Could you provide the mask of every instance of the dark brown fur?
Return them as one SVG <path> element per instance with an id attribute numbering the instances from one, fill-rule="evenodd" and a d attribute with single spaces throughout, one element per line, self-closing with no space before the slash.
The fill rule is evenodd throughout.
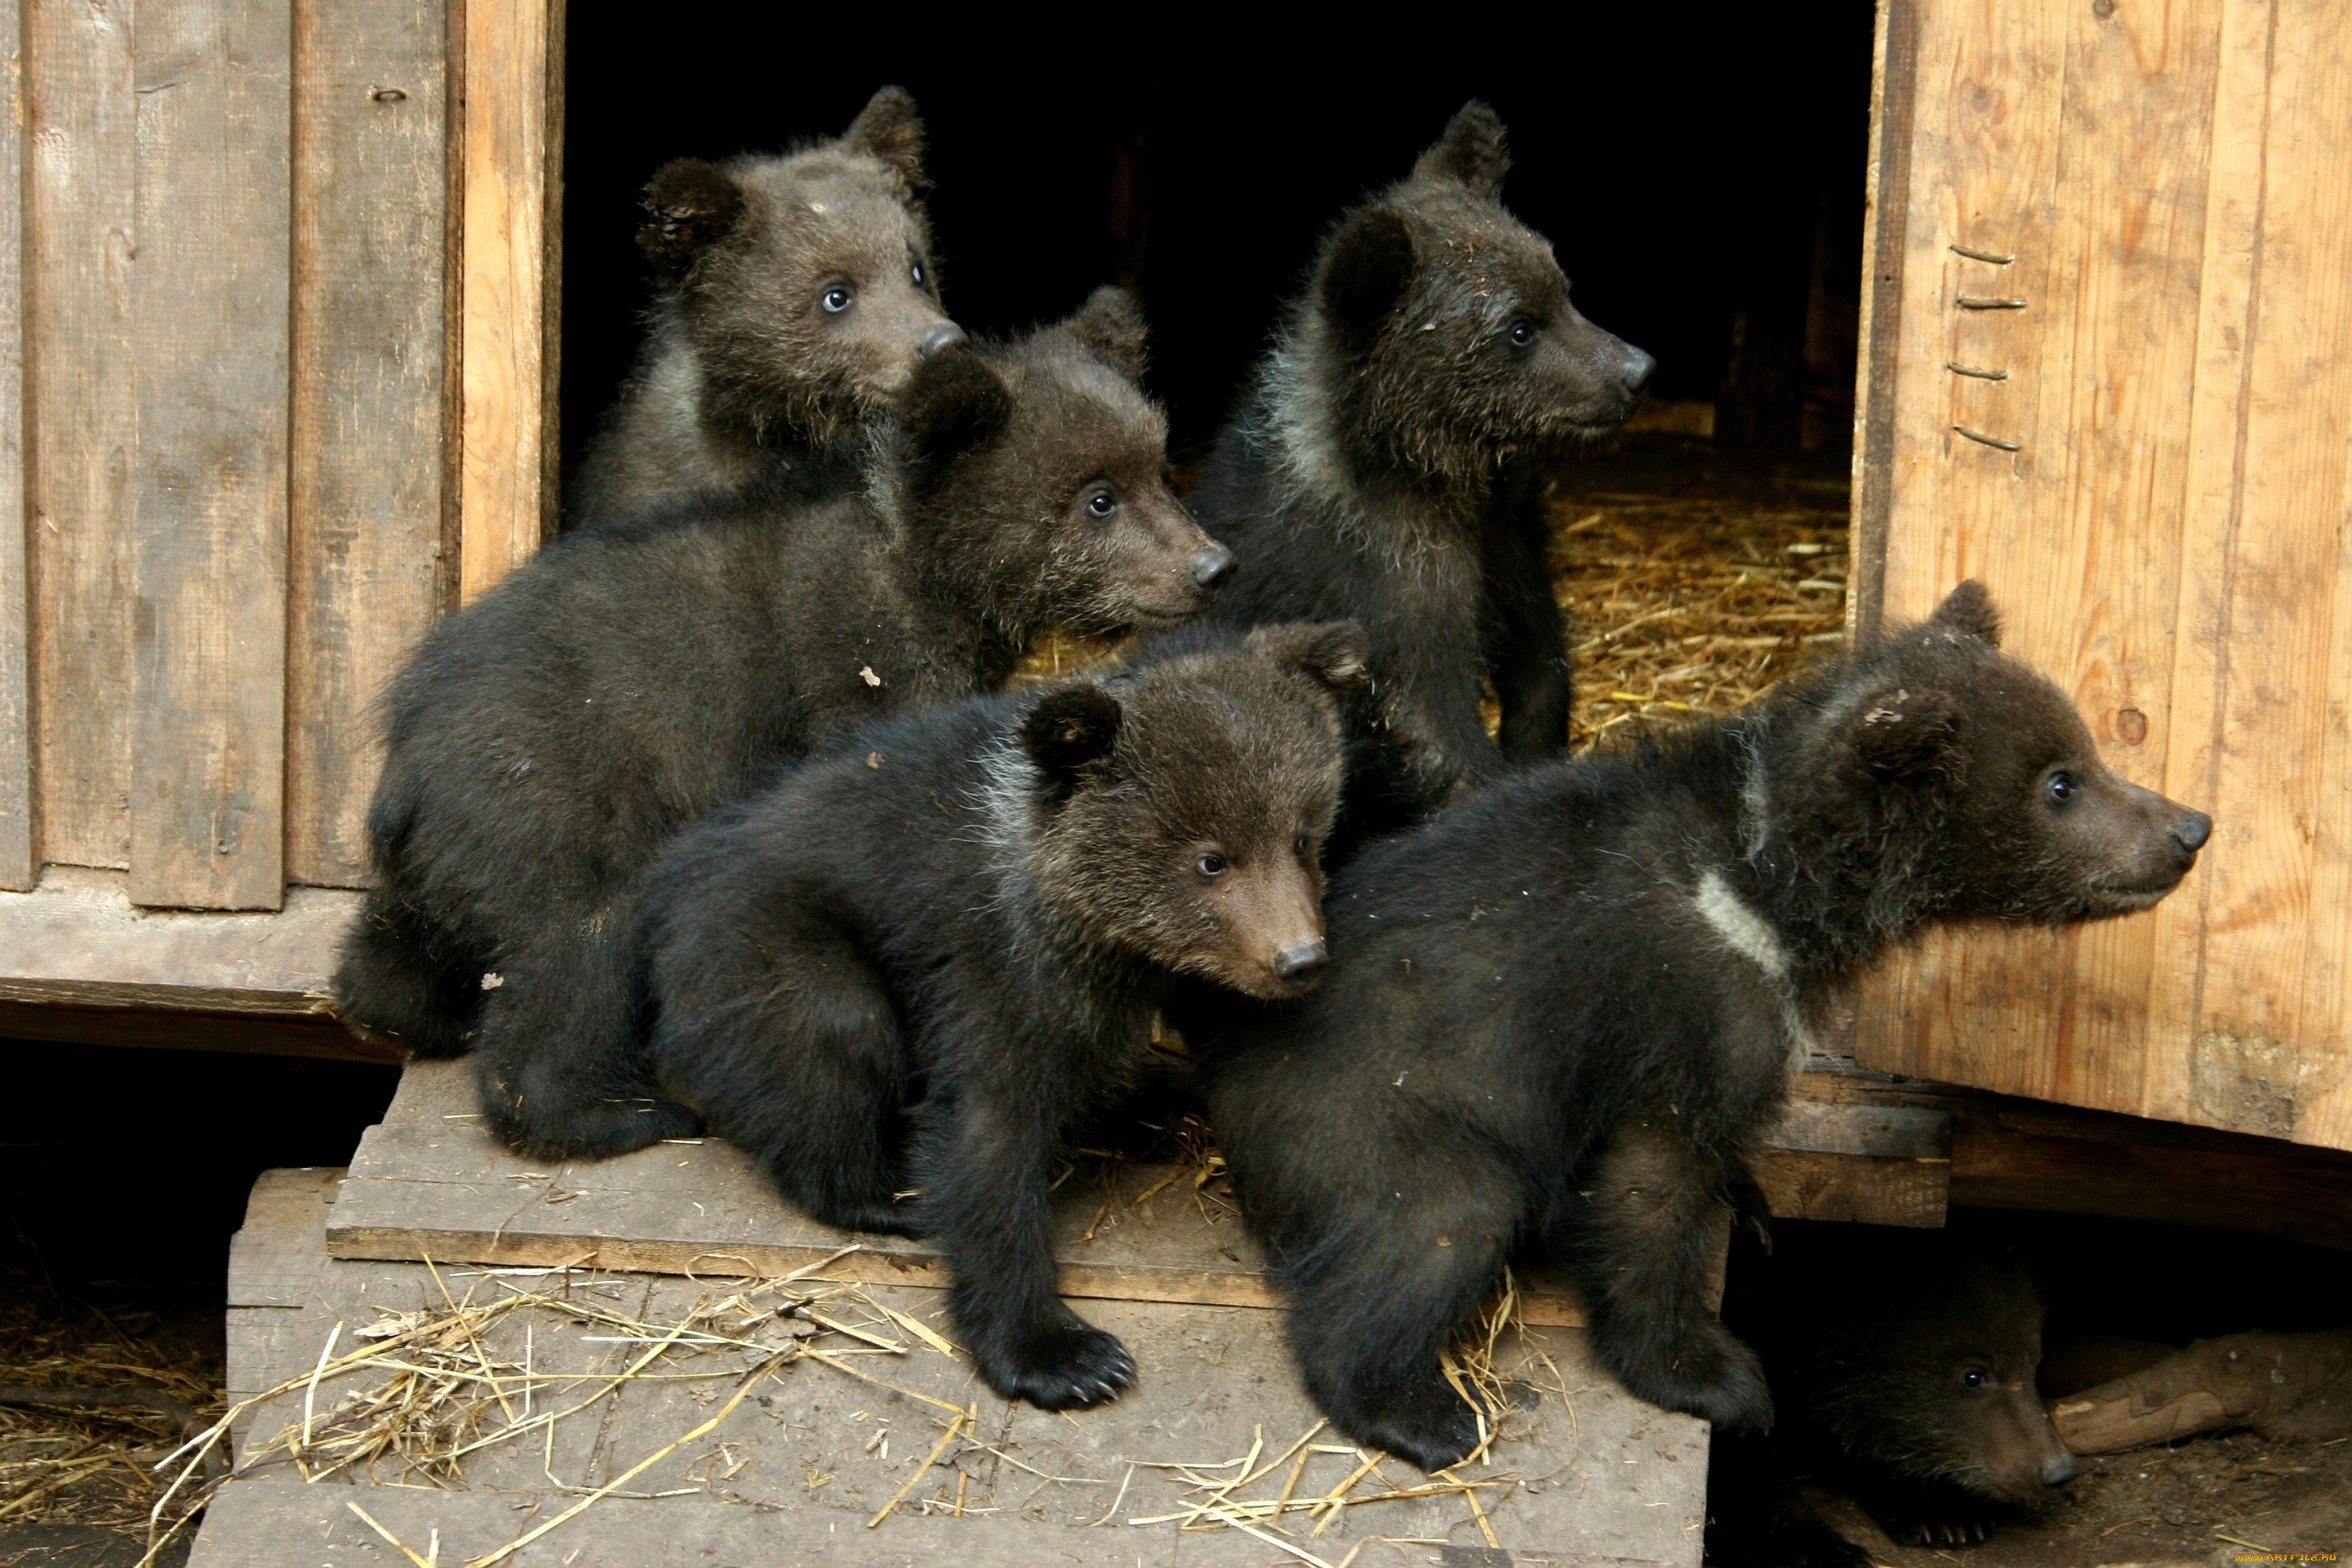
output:
<path id="1" fill-rule="evenodd" d="M 865 427 L 887 416 L 919 356 L 960 336 L 941 308 L 927 218 L 920 203 L 923 129 L 904 89 L 883 88 L 840 139 L 779 156 L 741 156 L 722 165 L 681 159 L 661 169 L 646 191 L 647 221 L 639 237 L 660 287 L 641 362 L 573 478 L 565 526 L 595 526 L 750 480 L 780 455 L 808 464 L 855 463 Z M 845 309 L 826 308 L 834 289 L 849 291 Z"/>
<path id="2" fill-rule="evenodd" d="M 838 754 L 683 836 L 650 878 L 646 952 L 655 1009 L 654 1056 L 666 1086 L 764 1167 L 783 1192 L 818 1218 L 851 1230 L 919 1231 L 936 1237 L 954 1268 L 954 1322 L 991 1388 L 1055 1409 L 1106 1399 L 1133 1376 L 1125 1349 L 1060 1303 L 1045 1225 L 1055 1136 L 1132 1079 L 1146 1055 L 1154 1011 L 1173 973 L 1259 996 L 1297 995 L 1322 964 L 1318 850 L 1336 810 L 1341 763 L 1337 692 L 1362 680 L 1362 639 L 1352 626 L 1262 628 L 1244 644 L 1041 694 L 979 700 L 864 730 Z"/>
<path id="3" fill-rule="evenodd" d="M 1053 621 L 1105 632 L 1171 623 L 1202 607 L 1202 560 L 1223 561 L 1164 486 L 1163 417 L 1129 378 L 1141 353 L 1141 322 L 1127 296 L 1105 289 L 1071 321 L 997 349 L 947 349 L 923 363 L 858 489 L 809 494 L 791 472 L 712 502 L 561 540 L 482 599 L 433 629 L 392 693 L 389 758 L 369 821 L 379 883 L 346 947 L 335 984 L 345 1020 L 425 1055 L 477 1052 L 487 1114 L 503 1137 L 541 1156 L 613 1153 L 692 1127 L 691 1114 L 649 1097 L 626 995 L 627 943 L 640 874 L 676 829 L 757 786 L 828 737 L 875 717 L 962 698 L 1003 682 L 1032 632 Z"/>
<path id="4" fill-rule="evenodd" d="M 1232 625 L 1348 616 L 1370 637 L 1372 683 L 1352 711 L 1350 779 L 1341 833 L 1348 839 L 1403 826 L 1512 761 L 1559 754 L 1566 746 L 1569 675 L 1559 613 L 1549 595 L 1539 490 L 1525 459 L 1538 447 L 1618 426 L 1637 405 L 1652 361 L 1579 315 L 1549 242 L 1515 219 L 1498 200 L 1507 158 L 1501 122 L 1475 101 L 1460 111 L 1407 178 L 1343 216 L 1323 246 L 1311 284 L 1207 465 L 1193 502 L 1237 554 L 1242 567 L 1213 618 Z M 1503 747 L 1487 739 L 1478 713 L 1483 683 L 1491 681 L 1503 705 Z"/>

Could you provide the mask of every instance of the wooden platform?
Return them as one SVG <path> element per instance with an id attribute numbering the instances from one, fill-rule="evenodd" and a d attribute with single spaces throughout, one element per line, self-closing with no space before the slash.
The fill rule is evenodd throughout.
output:
<path id="1" fill-rule="evenodd" d="M 1359 1495 L 1426 1483 L 1410 1465 L 1358 1453 L 1317 1424 L 1286 1355 L 1279 1311 L 1193 1299 L 1239 1288 L 1248 1253 L 1207 1264 L 1231 1223 L 1152 1221 L 1164 1192 L 1097 1230 L 1097 1268 L 1162 1284 L 1183 1279 L 1179 1252 L 1194 1259 L 1201 1283 L 1175 1300 L 1089 1300 L 1081 1310 L 1127 1341 L 1142 1372 L 1140 1387 L 1108 1408 L 1057 1416 L 993 1398 L 965 1363 L 891 1325 L 909 1321 L 944 1331 L 943 1294 L 920 1263 L 890 1279 L 862 1270 L 858 1299 L 898 1316 L 867 1320 L 904 1352 L 868 1349 L 861 1363 L 805 1358 L 772 1372 L 729 1417 L 506 1560 L 528 1568 L 635 1568 L 667 1563 L 963 1564 L 1033 1568 L 1141 1563 L 1241 1568 L 1280 1563 L 1375 1564 L 1694 1565 L 1700 1556 L 1707 1438 L 1705 1424 L 1635 1401 L 1590 1361 L 1580 1330 L 1532 1322 L 1497 1341 L 1495 1364 L 1520 1382 L 1525 1406 L 1507 1416 L 1486 1463 L 1456 1470 L 1479 1489 L 1485 1530 L 1460 1492 L 1346 1506 L 1319 1535 L 1302 1513 L 1282 1516 L 1282 1536 L 1177 1528 L 1192 1492 L 1174 1465 L 1226 1479 L 1255 1451 L 1261 1469 L 1310 1436 L 1291 1496 L 1325 1496 L 1361 1471 Z M 212 1507 L 191 1560 L 194 1568 L 311 1568 L 409 1562 L 352 1510 L 354 1503 L 415 1554 L 454 1566 L 496 1551 L 709 1420 L 760 1359 L 756 1350 L 682 1346 L 660 1352 L 656 1377 L 623 1384 L 603 1407 L 466 1456 L 461 1480 L 436 1489 L 393 1460 L 307 1486 L 284 1458 L 257 1458 L 274 1435 L 387 1375 L 360 1369 L 285 1394 L 243 1423 L 239 1473 Z M 330 1257 L 327 1236 L 374 1232 L 345 1210 L 374 1184 L 394 1184 L 378 1173 L 269 1172 L 258 1184 L 231 1258 L 228 1374 L 234 1398 L 309 1375 L 340 1322 L 339 1356 L 383 1315 L 526 1289 L 654 1323 L 684 1322 L 692 1305 L 743 1289 L 743 1282 L 581 1269 L 536 1276 Z M 560 1310 L 556 1300 L 505 1318 L 485 1334 L 488 1356 L 539 1373 L 610 1372 L 648 1347 Z M 716 1145 L 666 1145 L 689 1170 L 725 1183 Z M 1290 1465 L 1276 1464 L 1234 1497 L 1274 1500 Z M 507 1206 L 576 1208 L 518 1182 Z M 940 1448 L 952 1407 L 978 1411 L 965 1435 Z M 910 1479 L 904 1500 L 877 1529 L 866 1522 Z M 452 1150 L 470 1146 L 467 1123 L 453 1122 Z"/>

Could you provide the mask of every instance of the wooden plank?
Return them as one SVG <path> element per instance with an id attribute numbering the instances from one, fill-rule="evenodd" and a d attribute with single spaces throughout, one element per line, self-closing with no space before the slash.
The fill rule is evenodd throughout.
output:
<path id="1" fill-rule="evenodd" d="M 292 1016 L 123 1007 L 90 1007 L 0 999 L 0 1040 L 284 1056 L 397 1066 L 403 1056 L 398 1047 L 359 1038 L 333 1018 L 319 1014 Z"/>
<path id="2" fill-rule="evenodd" d="M 102 1008 L 154 1008 L 317 1017 L 332 1016 L 331 979 L 337 949 L 362 899 L 354 892 L 320 889 L 293 889 L 278 914 L 149 911 L 133 904 L 122 873 L 51 866 L 32 893 L 0 893 L 0 1000 Z"/>
<path id="3" fill-rule="evenodd" d="M 131 461 L 137 433 L 136 386 L 130 337 L 135 193 L 135 100 L 129 6 L 68 0 L 33 0 L 25 12 L 27 132 L 26 211 L 26 398 L 34 571 L 33 640 L 37 843 L 46 860 L 121 868 L 130 856 Z"/>
<path id="4" fill-rule="evenodd" d="M 463 422 L 461 598 L 470 600 L 497 582 L 554 532 L 559 456 L 556 425 L 563 0 L 470 0 L 465 9 Z"/>
<path id="5" fill-rule="evenodd" d="M 1101 1300 L 1081 1303 L 1084 1315 L 1124 1339 L 1141 1370 L 1138 1386 L 1114 1404 L 1063 1417 L 998 1399 L 976 1380 L 966 1358 L 919 1342 L 850 1299 L 830 1309 L 838 1321 L 867 1323 L 908 1349 L 842 1359 L 889 1388 L 810 1360 L 781 1370 L 706 1444 L 672 1462 L 728 1444 L 711 1495 L 668 1495 L 635 1516 L 601 1514 L 539 1543 L 550 1564 L 574 1555 L 573 1568 L 680 1560 L 769 1563 L 788 1541 L 793 1563 L 1102 1563 L 1115 1545 L 1157 1563 L 1257 1565 L 1269 1560 L 1262 1541 L 1128 1521 L 1168 1516 L 1183 1480 L 1154 1467 L 1171 1458 L 1212 1465 L 1259 1450 L 1270 1472 L 1237 1495 L 1271 1499 L 1286 1478 L 1291 1446 L 1316 1425 L 1273 1312 L 1228 1307 Z M 1485 1499 L 1496 1538 L 1524 1564 L 1622 1559 L 1696 1568 L 1706 1465 L 1706 1426 L 1634 1400 L 1597 1365 L 1580 1331 L 1535 1325 L 1500 1337 L 1497 1367 L 1523 1381 L 1528 1406 L 1502 1424 L 1489 1463 L 1464 1473 L 1502 1483 Z M 231 1489 L 283 1483 L 334 1508 L 301 1516 L 218 1504 L 193 1561 L 258 1568 L 341 1560 L 352 1539 L 347 1497 L 411 1541 L 439 1529 L 444 1563 L 487 1552 L 565 1504 L 548 1494 L 551 1476 L 594 1484 L 707 1419 L 733 1385 L 734 1352 L 681 1349 L 599 1408 L 515 1445 L 491 1442 L 466 1457 L 462 1490 L 435 1491 L 352 1479 L 367 1490 L 301 1486 L 281 1459 L 247 1467 Z M 740 1288 L 733 1282 L 574 1270 L 551 1276 L 490 1278 L 466 1265 L 320 1260 L 318 1198 L 332 1183 L 324 1171 L 265 1175 L 232 1252 L 228 1331 L 232 1398 L 308 1376 L 338 1321 L 341 1344 L 383 1312 L 442 1308 L 444 1291 L 480 1302 L 516 1288 L 613 1309 L 663 1326 Z M 558 1311 L 531 1309 L 484 1331 L 484 1349 L 506 1363 L 562 1374 L 575 1401 L 595 1388 L 574 1376 L 625 1364 L 645 1348 Z M 1459 1497 L 1349 1509 L 1311 1548 L 1328 1563 L 1379 1562 L 1369 1536 L 1484 1543 Z M 918 1500 L 957 1487 L 951 1474 L 920 1485 L 877 1531 L 865 1522 L 933 1447 L 945 1415 L 896 1390 L 979 1412 L 980 1447 L 964 1449 L 971 1505 L 997 1511 L 957 1520 Z M 865 1297 L 938 1332 L 948 1329 L 942 1291 L 897 1281 L 865 1285 Z M 1360 1457 L 1325 1428 L 1293 1494 L 1322 1495 L 1360 1467 Z M 259 1406 L 246 1435 L 266 1438 L 302 1415 L 302 1392 Z M 326 1411 L 362 1384 L 341 1375 L 322 1382 L 314 1406 Z M 958 1533 L 994 1519 L 1014 1534 Z M 1382 1472 L 1402 1484 L 1421 1478 L 1385 1462 Z M 895 1555 L 853 1555 L 881 1542 Z M 748 1519 L 761 1533 L 729 1533 Z M 486 1497 L 496 1510 L 462 1511 Z M 391 1514 L 405 1500 L 425 1511 Z"/>
<path id="6" fill-rule="evenodd" d="M 139 374 L 139 454 L 135 467 L 131 897 L 142 905 L 223 910 L 276 909 L 283 900 L 290 196 L 290 0 L 185 0 L 144 13 L 135 32 L 139 148 L 134 323 Z"/>
<path id="7" fill-rule="evenodd" d="M 1774 1217 L 1936 1228 L 1946 1224 L 1952 1162 L 1947 1158 L 1887 1159 L 1786 1149 L 1755 1161 L 1752 1168 Z"/>
<path id="8" fill-rule="evenodd" d="M 2204 678 L 2212 683 L 2210 775 L 2217 837 L 2204 886 L 2204 941 L 2197 1005 L 2165 1099 L 2192 1119 L 2343 1147 L 2352 1146 L 2352 1028 L 2347 1028 L 2344 949 L 2352 918 L 2352 814 L 2344 795 L 2352 752 L 2344 693 L 2352 675 L 2352 557 L 2342 542 L 2352 514 L 2346 430 L 2352 427 L 2352 126 L 2341 111 L 2343 74 L 2352 70 L 2352 18 L 2339 6 L 2284 0 L 2270 8 L 2269 79 L 2242 401 L 2234 422 L 2238 468 L 2221 574 L 2227 623 Z"/>
<path id="9" fill-rule="evenodd" d="M 27 890 L 37 878 L 38 850 L 35 833 L 33 700 L 31 686 L 30 547 L 26 531 L 25 446 L 24 282 L 22 261 L 25 117 L 22 0 L 0 2 L 0 889 Z"/>
<path id="10" fill-rule="evenodd" d="M 364 818 L 381 763 L 373 706 L 440 605 L 444 497 L 444 271 L 447 228 L 446 6 L 426 0 L 356 6 L 296 0 L 293 12 L 293 243 L 287 809 L 287 876 L 298 883 L 362 886 L 369 869 Z"/>
<path id="11" fill-rule="evenodd" d="M 1873 641 L 1880 631 L 1887 525 L 1891 508 L 1895 408 L 1895 373 L 1901 339 L 1903 281 L 1910 196 L 1914 107 L 1918 81 L 1918 0 L 1877 0 L 1874 48 L 1871 147 L 1865 179 L 1864 266 L 1857 336 L 1859 344 L 1851 493 L 1849 558 L 1852 578 L 1846 601 L 1848 642 L 1858 647 Z"/>
<path id="12" fill-rule="evenodd" d="M 509 1152 L 478 1125 L 472 1071 L 463 1061 L 412 1063 L 384 1122 L 365 1133 L 328 1230 L 329 1249 L 336 1258 L 412 1261 L 425 1258 L 509 1266 L 579 1264 L 645 1273 L 771 1277 L 824 1262 L 853 1240 L 792 1210 L 742 1155 L 719 1140 L 665 1143 L 607 1162 L 544 1164 Z M 1195 1190 L 1189 1177 L 1159 1186 L 1170 1170 L 1122 1166 L 1100 1187 L 1075 1178 L 1060 1193 L 1055 1222 L 1064 1294 L 1077 1297 L 1269 1308 L 1279 1304 L 1258 1248 L 1244 1232 L 1230 1199 Z M 945 1287 L 949 1273 L 933 1247 L 902 1237 L 866 1237 L 829 1272 L 857 1280 Z M 1522 1310 L 1531 1323 L 1579 1324 L 1582 1314 L 1564 1283 L 1528 1284 Z"/>

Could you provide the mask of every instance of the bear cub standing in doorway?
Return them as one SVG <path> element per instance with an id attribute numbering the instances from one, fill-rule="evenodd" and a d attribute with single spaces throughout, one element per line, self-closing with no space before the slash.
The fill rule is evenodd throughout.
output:
<path id="1" fill-rule="evenodd" d="M 779 156 L 744 156 L 719 164 L 682 158 L 659 169 L 644 195 L 647 221 L 637 236 L 658 288 L 641 358 L 569 486 L 565 528 L 596 527 L 751 481 L 771 466 L 853 471 L 870 426 L 887 420 L 919 359 L 963 338 L 941 307 L 921 190 L 925 131 L 905 89 L 883 87 L 840 138 Z"/>
<path id="2" fill-rule="evenodd" d="M 1268 998 L 1294 995 L 1314 984 L 1324 963 L 1318 852 L 1335 814 L 1341 774 L 1339 696 L 1364 679 L 1361 633 L 1348 624 L 1261 628 L 1235 646 L 1095 682 L 979 700 L 862 730 L 841 752 L 682 836 L 649 878 L 645 942 L 656 1068 L 666 1088 L 763 1167 L 784 1194 L 815 1217 L 845 1229 L 933 1236 L 953 1268 L 952 1319 L 991 1388 L 1051 1410 L 1098 1403 L 1132 1380 L 1133 1365 L 1117 1338 L 1080 1320 L 1057 1297 L 1048 1202 L 1056 1136 L 1133 1080 L 1172 973 Z"/>
<path id="3" fill-rule="evenodd" d="M 1715 1320 L 1707 1281 L 1726 1205 L 1765 1223 L 1744 1161 L 1781 1112 L 1811 1027 L 1834 993 L 1894 945 L 1940 921 L 2000 921 L 2057 925 L 2147 909 L 2192 868 L 2210 819 L 2117 777 L 2065 697 L 1996 647 L 1997 617 L 1979 584 L 1958 587 L 1928 620 L 1785 687 L 1749 709 L 1610 754 L 1548 765 L 1492 787 L 1418 831 L 1377 845 L 1333 879 L 1327 907 L 1333 969 L 1312 997 L 1270 1008 L 1199 998 L 1174 1018 L 1202 1056 L 1213 1122 L 1244 1204 L 1290 1298 L 1292 1343 L 1310 1392 L 1343 1433 L 1434 1468 L 1458 1461 L 1478 1440 L 1473 1415 L 1440 1369 L 1440 1352 L 1522 1244 L 1560 1254 L 1579 1281 L 1597 1355 L 1638 1396 L 1734 1426 L 1769 1424 L 1772 1406 L 1754 1355 Z"/>
<path id="4" fill-rule="evenodd" d="M 1207 463 L 1192 501 L 1206 526 L 1238 553 L 1243 568 L 1210 618 L 1225 626 L 1350 616 L 1370 637 L 1371 679 L 1351 706 L 1349 779 L 1338 848 L 1413 822 L 1512 762 L 1540 760 L 1566 750 L 1570 681 L 1535 459 L 1541 447 L 1615 428 L 1638 406 L 1654 362 L 1578 313 L 1549 243 L 1507 213 L 1498 198 L 1508 163 L 1503 124 L 1489 107 L 1473 100 L 1459 111 L 1406 178 L 1346 215 L 1324 242 L 1308 291 L 1292 306 L 1278 342 Z M 1482 684 L 1490 680 L 1501 705 L 1499 749 L 1481 722 Z"/>

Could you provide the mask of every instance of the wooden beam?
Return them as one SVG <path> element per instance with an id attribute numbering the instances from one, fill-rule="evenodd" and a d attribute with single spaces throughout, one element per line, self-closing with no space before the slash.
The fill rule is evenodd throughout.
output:
<path id="1" fill-rule="evenodd" d="M 130 12 L 121 5 L 34 0 L 24 12 L 26 123 L 25 282 L 34 627 L 36 833 L 42 858 L 77 865 L 122 868 L 129 862 L 131 458 L 137 443 L 136 377 L 130 337 L 136 134 Z"/>
<path id="2" fill-rule="evenodd" d="M 359 887 L 369 872 L 364 817 L 381 764 L 374 707 L 441 602 L 446 381 L 444 291 L 448 189 L 446 7 L 437 0 L 394 0 L 364 6 L 297 0 L 294 7 L 292 377 L 287 872 L 292 881 Z"/>
<path id="3" fill-rule="evenodd" d="M 463 411 L 461 598 L 475 598 L 530 555 L 554 531 L 559 457 L 556 436 L 563 0 L 467 0 L 465 45 Z"/>
<path id="4" fill-rule="evenodd" d="M 1891 511 L 1895 384 L 1910 179 L 1917 49 L 1916 0 L 1878 0 L 1873 72 L 1871 150 L 1866 175 L 1864 274 L 1858 331 L 1859 353 L 1851 489 L 1853 511 L 1849 543 L 1850 584 L 1846 605 L 1849 644 L 1865 643 L 1876 637 L 1881 623 L 1887 522 Z"/>
<path id="5" fill-rule="evenodd" d="M 0 889 L 27 890 L 35 884 L 38 853 L 35 831 L 33 702 L 31 687 L 30 549 L 26 525 L 23 228 L 24 78 L 22 0 L 0 2 Z"/>
<path id="6" fill-rule="evenodd" d="M 334 1020 L 322 1017 L 287 1017 L 264 1015 L 174 1012 L 151 1008 L 96 1008 L 0 1001 L 0 1040 L 54 1042 L 114 1047 L 258 1054 L 397 1065 L 403 1055 L 397 1048 L 361 1039 Z"/>
<path id="7" fill-rule="evenodd" d="M 289 0 L 181 0 L 141 13 L 136 32 L 139 260 L 132 273 L 139 384 L 135 508 L 131 889 L 141 905 L 228 910 L 275 909 L 283 901 L 291 138 Z"/>
<path id="8" fill-rule="evenodd" d="M 333 1016 L 330 983 L 338 946 L 362 900 L 362 894 L 337 889 L 293 888 L 277 914 L 151 911 L 133 905 L 124 874 L 52 865 L 33 893 L 0 893 L 0 1000 L 92 1007 L 134 1007 L 319 1017 Z"/>

